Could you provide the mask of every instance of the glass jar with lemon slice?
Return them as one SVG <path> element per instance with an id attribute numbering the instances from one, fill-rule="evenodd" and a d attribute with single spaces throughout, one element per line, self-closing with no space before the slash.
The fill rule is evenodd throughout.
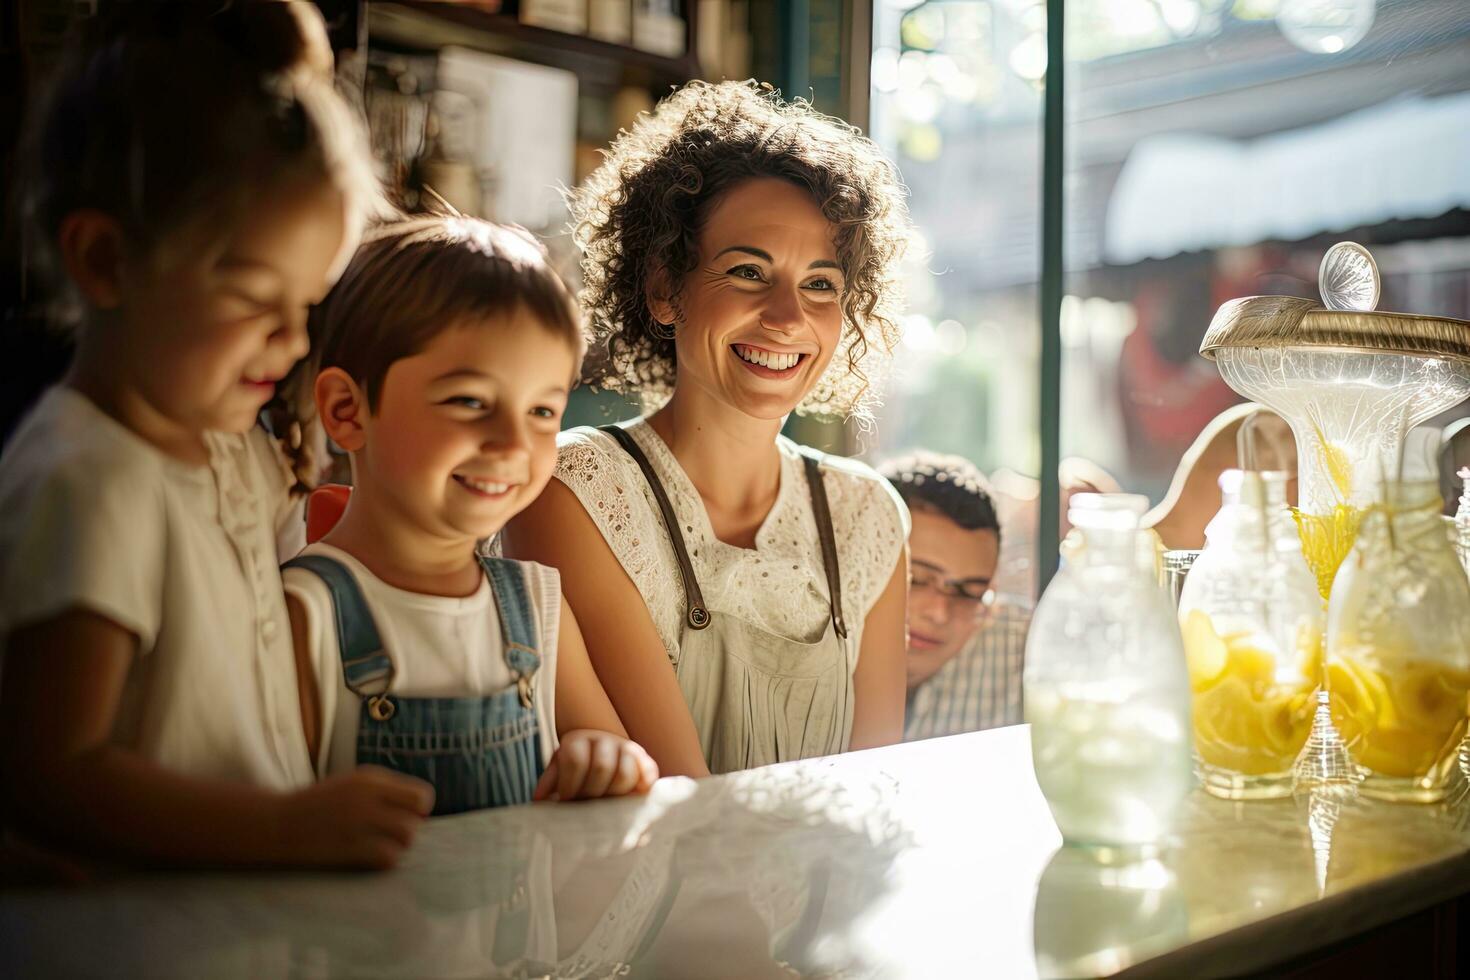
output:
<path id="1" fill-rule="evenodd" d="M 1179 614 L 1191 687 L 1195 756 L 1205 790 L 1226 799 L 1258 799 L 1288 796 L 1292 790 L 1292 765 L 1310 733 L 1320 672 L 1323 614 L 1315 580 L 1308 568 L 1286 502 L 1286 474 L 1229 469 L 1220 477 L 1223 505 L 1206 530 L 1206 545 L 1188 574 L 1180 597 Z"/>
<path id="2" fill-rule="evenodd" d="M 1432 802 L 1442 800 L 1466 730 L 1467 696 L 1470 692 L 1470 584 L 1447 537 L 1440 515 L 1442 502 L 1429 451 L 1437 447 L 1437 430 L 1416 430 L 1407 448 L 1406 477 L 1384 483 L 1381 503 L 1368 511 L 1352 552 L 1339 571 L 1329 604 L 1325 676 L 1334 724 L 1357 765 L 1367 771 L 1360 792 L 1381 799 L 1410 802 Z"/>

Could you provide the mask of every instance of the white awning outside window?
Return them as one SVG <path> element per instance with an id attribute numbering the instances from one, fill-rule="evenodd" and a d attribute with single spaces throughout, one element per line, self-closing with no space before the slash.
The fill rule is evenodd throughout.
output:
<path id="1" fill-rule="evenodd" d="M 1171 134 L 1147 138 L 1132 148 L 1108 202 L 1103 253 L 1110 264 L 1124 264 L 1181 253 L 1275 240 L 1288 241 L 1395 220 L 1435 217 L 1452 209 L 1470 207 L 1470 94 L 1396 100 L 1325 123 L 1242 142 L 1201 135 Z"/>

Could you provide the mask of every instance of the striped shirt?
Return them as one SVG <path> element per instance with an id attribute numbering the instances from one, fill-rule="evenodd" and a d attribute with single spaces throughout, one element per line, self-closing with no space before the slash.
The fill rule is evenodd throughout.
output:
<path id="1" fill-rule="evenodd" d="M 1002 601 L 963 650 L 908 696 L 904 739 L 910 741 L 1018 724 L 1022 722 L 1022 672 L 1030 609 Z"/>

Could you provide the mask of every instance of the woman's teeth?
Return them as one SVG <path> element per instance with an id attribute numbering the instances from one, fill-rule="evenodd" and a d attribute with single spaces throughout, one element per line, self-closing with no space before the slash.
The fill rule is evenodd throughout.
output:
<path id="1" fill-rule="evenodd" d="M 454 478 L 463 485 L 480 493 L 493 496 L 498 496 L 508 491 L 511 485 L 507 483 L 492 482 L 455 474 Z"/>
<path id="2" fill-rule="evenodd" d="M 801 359 L 802 355 L 795 353 L 777 353 L 763 350 L 759 348 L 737 344 L 732 347 L 742 360 L 777 371 L 787 370 L 795 366 Z"/>

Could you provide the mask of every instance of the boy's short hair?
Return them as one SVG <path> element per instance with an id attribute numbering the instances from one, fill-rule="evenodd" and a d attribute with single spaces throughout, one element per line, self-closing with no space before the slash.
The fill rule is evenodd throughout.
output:
<path id="1" fill-rule="evenodd" d="M 444 330 L 477 320 L 510 315 L 520 309 L 528 311 L 544 328 L 566 340 L 576 359 L 573 382 L 586 346 L 580 316 L 570 292 L 548 262 L 545 248 L 523 229 L 459 215 L 418 216 L 386 225 L 367 235 L 339 282 L 308 319 L 313 349 L 302 388 L 309 389 L 312 377 L 328 367 L 339 367 L 364 388 L 370 411 L 375 409 L 388 369 L 397 361 L 418 354 Z"/>
<path id="2" fill-rule="evenodd" d="M 1001 529 L 987 479 L 975 465 L 963 457 L 921 450 L 887 461 L 879 467 L 879 472 L 892 483 L 909 508 L 922 507 L 935 511 L 966 530 L 991 530 L 999 537 Z"/>

